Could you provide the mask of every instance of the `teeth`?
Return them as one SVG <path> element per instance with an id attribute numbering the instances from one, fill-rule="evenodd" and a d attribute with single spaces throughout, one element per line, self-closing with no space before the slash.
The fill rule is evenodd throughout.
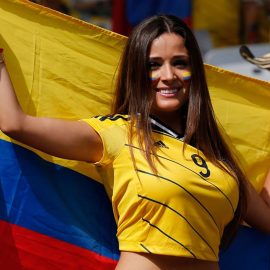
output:
<path id="1" fill-rule="evenodd" d="M 162 89 L 161 88 L 160 93 L 165 94 L 172 94 L 177 92 L 179 90 L 175 89 L 168 89 L 164 90 L 166 89 Z"/>

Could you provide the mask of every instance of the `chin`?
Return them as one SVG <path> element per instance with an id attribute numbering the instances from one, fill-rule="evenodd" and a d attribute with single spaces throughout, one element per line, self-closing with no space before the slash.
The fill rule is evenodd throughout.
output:
<path id="1" fill-rule="evenodd" d="M 172 113 L 173 112 L 179 111 L 184 104 L 177 102 L 169 102 L 171 103 L 156 104 L 155 109 L 157 111 L 170 112 Z"/>
<path id="2" fill-rule="evenodd" d="M 157 115 L 161 113 L 162 115 L 162 113 L 169 114 L 174 114 L 178 112 L 181 108 L 183 106 L 155 106 L 152 111 L 152 113 L 157 114 Z"/>

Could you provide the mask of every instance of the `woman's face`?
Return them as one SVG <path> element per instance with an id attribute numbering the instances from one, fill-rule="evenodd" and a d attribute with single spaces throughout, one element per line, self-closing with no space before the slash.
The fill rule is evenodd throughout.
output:
<path id="1" fill-rule="evenodd" d="M 154 98 L 152 106 L 151 113 L 157 116 L 162 115 L 165 113 L 169 113 L 173 114 L 179 111 L 179 110 L 187 100 L 189 95 L 190 81 L 191 76 L 189 60 L 189 54 L 185 46 L 183 37 L 174 33 L 164 33 L 153 41 L 150 49 L 149 62 L 150 73 L 149 75 L 152 82 L 152 89 L 154 92 Z"/>

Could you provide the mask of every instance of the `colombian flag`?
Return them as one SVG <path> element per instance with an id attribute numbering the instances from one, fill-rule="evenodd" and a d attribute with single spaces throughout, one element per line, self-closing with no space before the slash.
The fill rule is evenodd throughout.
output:
<path id="1" fill-rule="evenodd" d="M 112 213 L 110 202 L 103 188 L 102 181 L 94 166 L 88 163 L 65 160 L 50 156 L 21 144 L 0 133 L 0 269 L 10 270 L 35 269 L 51 270 L 62 269 L 72 270 L 76 269 L 107 270 L 114 269 L 119 256 L 115 222 Z M 4 47 L 7 66 L 20 103 L 26 113 L 33 115 L 73 119 L 87 118 L 97 114 L 105 114 L 109 112 L 114 86 L 114 80 L 121 53 L 125 45 L 126 38 L 119 35 L 29 2 L 25 0 L 0 0 L 0 47 Z M 270 154 L 270 98 L 269 83 L 249 78 L 210 66 L 206 66 L 207 76 L 214 108 L 227 140 L 233 150 L 237 155 L 250 180 L 259 192 L 262 187 L 264 178 L 269 166 Z M 256 263 L 270 252 L 270 239 L 252 229 L 245 228 L 241 249 L 235 244 L 222 258 L 222 267 L 226 266 L 231 256 L 253 258 Z M 249 229 L 255 238 L 248 238 L 245 233 Z M 258 249 L 255 242 L 264 248 Z M 239 265 L 244 263 L 242 258 Z"/>

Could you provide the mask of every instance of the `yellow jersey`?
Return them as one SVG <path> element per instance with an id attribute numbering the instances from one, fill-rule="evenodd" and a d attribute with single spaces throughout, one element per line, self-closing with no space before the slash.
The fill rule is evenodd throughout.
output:
<path id="1" fill-rule="evenodd" d="M 117 234 L 120 251 L 143 252 L 186 257 L 212 261 L 218 261 L 219 247 L 224 228 L 233 218 L 238 202 L 238 184 L 231 176 L 207 160 L 202 152 L 188 144 L 183 154 L 183 141 L 178 135 L 158 121 L 152 118 L 152 133 L 159 160 L 156 164 L 157 170 L 156 174 L 151 170 L 142 152 L 136 139 L 130 144 L 128 138 L 128 132 L 130 124 L 129 117 L 125 115 L 113 115 L 111 116 L 99 116 L 82 120 L 92 126 L 102 139 L 104 149 L 102 158 L 96 164 L 101 175 L 107 192 L 111 200 L 114 214 L 117 225 Z M 130 149 L 133 150 L 136 167 L 132 161 Z"/>

